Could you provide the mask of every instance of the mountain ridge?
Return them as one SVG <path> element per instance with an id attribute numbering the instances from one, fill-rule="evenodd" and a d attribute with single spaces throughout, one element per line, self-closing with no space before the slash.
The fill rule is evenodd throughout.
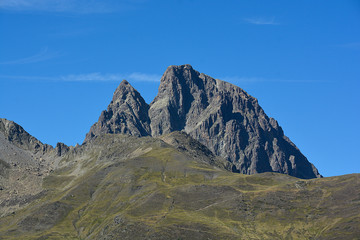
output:
<path id="1" fill-rule="evenodd" d="M 258 103 L 257 99 L 253 97 L 241 88 L 229 83 L 208 76 L 193 69 L 191 65 L 187 64 L 178 66 L 172 65 L 167 68 L 161 79 L 158 94 L 151 103 L 147 104 L 138 92 L 126 81 L 121 82 L 114 94 L 113 99 L 106 110 L 102 112 L 97 123 L 93 125 L 85 138 L 85 142 L 101 133 L 119 133 L 137 136 L 151 136 L 155 137 L 175 131 L 183 131 L 207 147 L 216 155 L 226 159 L 232 166 L 232 171 L 247 174 L 252 174 L 264 172 L 279 172 L 302 178 L 312 178 L 321 177 L 315 166 L 311 164 L 290 139 L 284 135 L 283 131 L 275 119 L 268 117 Z"/>
<path id="2" fill-rule="evenodd" d="M 175 132 L 156 137 L 138 137 L 121 134 L 101 134 L 86 143 L 70 149 L 60 157 L 55 154 L 58 164 L 54 170 L 35 179 L 19 175 L 11 176 L 18 170 L 17 166 L 6 166 L 8 174 L 0 174 L 1 185 L 3 178 L 11 178 L 18 184 L 30 183 L 35 186 L 28 195 L 19 198 L 18 193 L 9 194 L 7 199 L 0 199 L 0 238 L 9 239 L 178 239 L 340 239 L 356 239 L 360 232 L 359 193 L 360 173 L 334 177 L 302 180 L 288 175 L 270 172 L 250 175 L 239 174 L 226 171 L 214 154 L 184 132 Z M 1 193 L 10 191 L 9 185 Z M 47 153 L 43 158 L 50 158 Z"/>
<path id="3" fill-rule="evenodd" d="M 88 141 L 95 136 L 104 133 L 120 133 L 132 135 L 140 137 L 141 136 L 148 136 L 150 131 L 149 126 L 149 118 L 143 113 L 148 111 L 149 106 L 137 91 L 132 87 L 128 81 L 123 80 L 115 91 L 111 102 L 106 110 L 102 111 L 98 122 L 91 126 L 90 131 L 86 135 L 84 142 Z"/>
<path id="4" fill-rule="evenodd" d="M 127 134 L 100 133 L 81 145 L 70 147 L 60 143 L 49 151 L 33 151 L 32 143 L 37 143 L 27 132 L 15 123 L 9 121 L 0 128 L 0 239 L 181 239 L 350 239 L 356 239 L 360 232 L 359 224 L 360 220 L 360 174 L 350 174 L 341 176 L 312 179 L 301 179 L 284 174 L 270 172 L 248 175 L 228 172 L 230 162 L 216 155 L 205 146 L 184 131 L 175 131 L 155 137 L 148 136 L 140 137 Z M 4 128 L 14 130 L 11 134 L 20 138 L 8 137 L 10 131 Z M 0 123 L 8 120 L 0 119 Z"/>

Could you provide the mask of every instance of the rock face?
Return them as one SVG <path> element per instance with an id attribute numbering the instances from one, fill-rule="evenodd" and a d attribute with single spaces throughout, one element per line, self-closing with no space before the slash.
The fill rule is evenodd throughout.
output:
<path id="1" fill-rule="evenodd" d="M 15 211 L 20 207 L 27 204 L 39 194 L 42 192 L 42 181 L 43 177 L 49 174 L 54 165 L 51 157 L 54 150 L 52 146 L 44 144 L 24 130 L 21 126 L 12 121 L 0 118 L 0 216 L 6 215 L 7 213 Z"/>
<path id="2" fill-rule="evenodd" d="M 248 174 L 267 172 L 279 172 L 302 178 L 310 178 L 319 177 L 319 174 L 313 165 L 307 160 L 290 140 L 285 136 L 277 121 L 267 116 L 259 105 L 257 100 L 238 87 L 226 82 L 214 79 L 196 71 L 189 65 L 172 66 L 167 69 L 161 80 L 158 94 L 153 101 L 149 110 L 151 125 L 152 135 L 156 136 L 179 130 L 183 130 L 195 139 L 205 145 L 217 155 L 222 157 L 233 163 L 232 171 Z"/>
<path id="3" fill-rule="evenodd" d="M 150 135 L 155 137 L 175 131 L 184 131 L 192 137 L 207 147 L 215 154 L 228 160 L 232 165 L 232 171 L 247 174 L 252 174 L 264 172 L 279 172 L 302 178 L 312 178 L 321 177 L 317 170 L 284 134 L 282 129 L 274 119 L 268 117 L 258 103 L 257 99 L 251 96 L 239 87 L 195 71 L 190 65 L 169 66 L 161 79 L 158 94 L 149 106 L 135 89 L 127 82 L 123 81 L 115 92 L 114 97 L 107 110 L 102 112 L 98 122 L 93 125 L 86 137 L 85 142 L 102 133 L 123 133 L 138 136 L 145 136 Z"/>
<path id="4" fill-rule="evenodd" d="M 102 112 L 97 123 L 92 126 L 89 132 L 86 136 L 85 141 L 88 141 L 94 137 L 104 133 L 118 133 L 139 136 L 146 136 L 150 135 L 150 121 L 148 115 L 149 106 L 137 91 L 125 80 L 123 80 L 114 93 L 113 98 L 107 109 Z"/>
<path id="5" fill-rule="evenodd" d="M 174 131 L 169 134 L 161 135 L 160 139 L 166 143 L 174 147 L 180 151 L 188 154 L 194 158 L 198 161 L 204 162 L 222 169 L 230 170 L 231 164 L 223 158 L 218 157 L 205 146 L 198 141 L 194 139 L 184 132 Z"/>
<path id="6" fill-rule="evenodd" d="M 41 143 L 39 140 L 32 136 L 27 132 L 19 125 L 12 121 L 2 118 L 0 118 L 0 133 L 2 133 L 7 140 L 16 146 L 22 149 L 32 151 L 30 152 L 36 153 L 40 152 L 44 153 L 48 152 L 52 150 L 52 148 L 50 145 Z"/>

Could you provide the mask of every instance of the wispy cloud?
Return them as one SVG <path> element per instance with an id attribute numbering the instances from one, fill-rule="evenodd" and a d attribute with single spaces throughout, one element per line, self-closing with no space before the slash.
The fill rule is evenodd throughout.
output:
<path id="1" fill-rule="evenodd" d="M 62 54 L 58 52 L 50 52 L 46 46 L 45 48 L 41 49 L 41 51 L 31 56 L 19 59 L 12 60 L 0 62 L 0 65 L 11 65 L 24 64 L 35 63 L 49 60 L 63 55 L 64 54 Z"/>
<path id="2" fill-rule="evenodd" d="M 160 79 L 162 75 L 154 74 L 148 74 L 136 72 L 128 75 L 128 78 L 129 80 L 142 81 L 156 82 L 160 81 Z"/>
<path id="3" fill-rule="evenodd" d="M 233 76 L 229 77 L 224 77 L 219 79 L 224 81 L 236 83 L 237 82 L 262 82 L 266 80 L 262 78 L 252 77 L 240 77 Z"/>
<path id="4" fill-rule="evenodd" d="M 258 83 L 271 82 L 276 83 L 274 82 L 283 83 L 311 83 L 330 82 L 328 81 L 319 80 L 315 80 L 295 79 L 271 79 L 256 77 L 241 77 L 231 76 L 233 77 L 228 77 L 218 78 L 221 79 L 221 80 L 236 84 L 241 83 Z"/>
<path id="5" fill-rule="evenodd" d="M 336 46 L 344 48 L 352 49 L 356 50 L 360 50 L 360 42 L 350 42 L 352 43 L 348 43 L 336 45 Z"/>
<path id="6" fill-rule="evenodd" d="M 117 81 L 121 81 L 125 79 L 130 81 L 139 82 L 156 82 L 160 81 L 161 75 L 155 74 L 149 74 L 136 72 L 128 74 L 105 74 L 97 72 L 96 73 L 78 74 L 72 74 L 68 75 L 51 77 L 43 76 L 0 76 L 0 79 L 9 80 L 20 80 L 43 81 L 52 81 L 75 82 L 104 82 Z"/>
<path id="7" fill-rule="evenodd" d="M 119 82 L 125 79 L 129 81 L 138 82 L 159 82 L 162 76 L 158 74 L 152 74 L 136 72 L 124 74 L 118 73 L 107 73 L 93 72 L 95 73 L 77 74 L 73 74 L 58 76 L 10 76 L 0 75 L 0 80 L 34 81 L 77 82 Z M 319 80 L 293 79 L 275 79 L 256 77 L 248 77 L 229 76 L 223 77 L 218 79 L 235 84 L 246 83 L 276 83 L 319 83 L 332 82 L 330 81 Z"/>
<path id="8" fill-rule="evenodd" d="M 58 77 L 58 80 L 61 81 L 77 82 L 90 81 L 120 81 L 124 79 L 124 75 L 116 74 L 102 74 L 97 72 L 97 73 L 78 74 L 74 74 L 63 76 Z"/>
<path id="9" fill-rule="evenodd" d="M 120 81 L 124 79 L 135 81 L 146 82 L 156 82 L 160 80 L 161 76 L 162 75 L 152 74 L 140 73 L 136 72 L 128 74 L 104 74 L 97 72 L 96 73 L 80 74 L 73 74 L 65 76 L 64 76 L 57 78 L 61 81 L 69 81 L 73 82 L 88 81 Z"/>
<path id="10" fill-rule="evenodd" d="M 89 35 L 95 33 L 95 29 L 87 28 L 82 28 L 78 29 L 70 31 L 62 31 L 56 28 L 54 32 L 49 34 L 48 36 L 50 37 L 61 38 L 71 38 L 84 36 Z"/>
<path id="11" fill-rule="evenodd" d="M 249 23 L 251 24 L 260 25 L 278 25 L 281 24 L 277 21 L 276 21 L 275 17 L 270 18 L 258 17 L 253 17 L 251 18 L 245 18 L 244 20 Z"/>
<path id="12" fill-rule="evenodd" d="M 97 13 L 103 13 L 114 12 L 120 10 L 128 9 L 132 7 L 137 4 L 141 3 L 146 0 L 115 0 L 117 1 L 109 0 L 0 0 L 0 9 L 14 11 L 38 11 L 47 12 L 70 13 L 86 14 Z"/>

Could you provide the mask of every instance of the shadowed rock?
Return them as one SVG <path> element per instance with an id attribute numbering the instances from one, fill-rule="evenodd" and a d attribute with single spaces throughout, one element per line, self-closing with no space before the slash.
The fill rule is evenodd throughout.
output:
<path id="1" fill-rule="evenodd" d="M 61 156 L 68 152 L 70 148 L 70 146 L 69 148 L 66 144 L 59 142 L 58 142 L 55 148 L 55 153 L 56 151 L 57 156 Z"/>
<path id="2" fill-rule="evenodd" d="M 310 178 L 321 177 L 317 170 L 285 135 L 276 120 L 268 117 L 258 103 L 257 99 L 251 96 L 239 87 L 195 71 L 189 64 L 180 66 L 170 66 L 162 76 L 158 94 L 150 105 L 149 114 L 151 121 L 152 136 L 156 136 L 175 131 L 184 131 L 207 147 L 217 155 L 223 157 L 233 164 L 232 171 L 247 174 L 266 172 L 279 172 L 302 178 Z"/>
<path id="3" fill-rule="evenodd" d="M 219 80 L 198 72 L 189 65 L 169 66 L 161 79 L 158 94 L 152 102 L 149 107 L 137 91 L 127 82 L 123 81 L 115 92 L 113 99 L 107 110 L 102 112 L 98 122 L 93 125 L 86 137 L 85 142 L 102 133 L 123 133 L 138 136 L 145 136 L 150 135 L 155 137 L 175 131 L 183 131 L 207 147 L 215 154 L 229 161 L 232 166 L 232 171 L 247 174 L 252 174 L 264 172 L 279 172 L 302 178 L 312 178 L 321 177 L 317 170 L 285 135 L 275 119 L 268 117 L 258 103 L 257 99 L 251 96 L 242 89 L 232 84 Z"/>
<path id="4" fill-rule="evenodd" d="M 2 133 L 7 140 L 16 146 L 24 150 L 28 150 L 34 153 L 36 153 L 40 152 L 44 153 L 52 151 L 53 147 L 47 144 L 44 144 L 24 130 L 21 126 L 14 122 L 3 118 L 0 118 L 0 133 Z"/>
<path id="5" fill-rule="evenodd" d="M 150 130 L 148 114 L 147 114 L 149 107 L 139 93 L 125 80 L 123 80 L 114 93 L 113 98 L 107 109 L 102 112 L 97 123 L 92 126 L 88 134 L 86 135 L 85 142 L 88 141 L 94 137 L 104 133 L 125 134 L 137 136 L 145 136 L 150 135 Z"/>

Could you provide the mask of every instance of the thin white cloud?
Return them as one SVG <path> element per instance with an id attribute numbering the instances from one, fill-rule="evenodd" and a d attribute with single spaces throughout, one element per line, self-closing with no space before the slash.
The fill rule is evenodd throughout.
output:
<path id="1" fill-rule="evenodd" d="M 82 29 L 78 29 L 71 31 L 62 31 L 58 29 L 55 29 L 53 33 L 51 33 L 48 35 L 49 37 L 62 38 L 70 38 L 82 36 L 89 35 L 95 33 L 95 29 L 87 28 L 80 28 Z"/>
<path id="2" fill-rule="evenodd" d="M 64 76 L 60 76 L 58 79 L 61 81 L 77 82 L 90 81 L 120 81 L 124 79 L 124 75 L 118 74 L 103 74 L 96 72 L 97 73 L 78 74 L 73 74 Z"/>
<path id="3" fill-rule="evenodd" d="M 53 81 L 76 82 L 104 82 L 117 81 L 121 81 L 125 79 L 130 81 L 139 82 L 159 82 L 162 75 L 154 74 L 149 74 L 136 72 L 128 74 L 104 74 L 97 72 L 93 73 L 81 74 L 73 74 L 62 76 L 49 77 L 45 76 L 0 76 L 0 79 L 9 80 L 20 80 L 43 81 Z"/>
<path id="4" fill-rule="evenodd" d="M 155 74 L 148 74 L 136 72 L 128 75 L 127 78 L 130 80 L 140 81 L 155 82 L 159 82 L 161 77 L 161 75 Z"/>
<path id="5" fill-rule="evenodd" d="M 34 55 L 27 57 L 19 59 L 12 60 L 0 62 L 0 65 L 13 65 L 24 64 L 35 63 L 49 60 L 63 55 L 58 52 L 50 52 L 47 47 L 45 47 L 38 53 Z"/>
<path id="6" fill-rule="evenodd" d="M 241 83 L 256 83 L 273 82 L 292 83 L 313 83 L 328 82 L 330 81 L 316 80 L 308 80 L 302 79 L 304 80 L 298 79 L 299 80 L 293 79 L 270 79 L 255 77 L 241 77 L 231 76 L 233 77 L 228 77 L 218 78 L 221 79 L 221 80 L 236 84 Z"/>
<path id="7" fill-rule="evenodd" d="M 245 18 L 244 20 L 249 23 L 251 24 L 260 25 L 279 25 L 280 23 L 276 21 L 274 17 L 270 18 L 258 17 L 255 17 L 251 18 Z"/>
<path id="8" fill-rule="evenodd" d="M 120 10 L 129 9 L 135 5 L 144 2 L 137 0 L 132 1 L 130 0 L 115 0 L 117 1 L 109 0 L 0 0 L 0 9 L 19 12 L 30 11 L 52 12 L 63 13 L 75 13 L 80 14 L 103 13 L 114 12 Z"/>
<path id="9" fill-rule="evenodd" d="M 107 73 L 93 72 L 95 73 L 77 74 L 72 74 L 61 76 L 10 76 L 0 75 L 0 80 L 7 80 L 30 81 L 47 81 L 70 82 L 119 82 L 125 79 L 131 82 L 159 82 L 162 76 L 158 74 L 151 74 L 136 72 L 126 74 L 114 73 Z M 267 82 L 290 83 L 321 83 L 330 82 L 332 81 L 316 80 L 287 79 L 273 79 L 257 77 L 247 77 L 230 76 L 226 77 L 218 78 L 221 80 L 235 84 L 246 83 L 263 83 Z"/>
<path id="10" fill-rule="evenodd" d="M 3 8 L 10 8 L 25 7 L 29 6 L 31 4 L 30 1 L 24 0 L 2 0 L 4 1 L 0 1 L 0 7 Z"/>
<path id="11" fill-rule="evenodd" d="M 144 82 L 156 82 L 160 81 L 161 75 L 153 74 L 149 74 L 136 72 L 128 74 L 104 74 L 97 72 L 96 73 L 80 74 L 74 74 L 60 77 L 59 80 L 64 81 L 78 82 L 85 81 L 120 81 L 124 79 L 131 81 Z"/>
<path id="12" fill-rule="evenodd" d="M 360 50 L 360 42 L 350 42 L 352 43 L 348 43 L 337 45 L 339 47 L 351 49 L 358 50 Z"/>
<path id="13" fill-rule="evenodd" d="M 252 77 L 239 77 L 234 76 L 230 77 L 224 77 L 219 79 L 227 82 L 262 82 L 266 80 L 262 78 Z"/>
<path id="14" fill-rule="evenodd" d="M 3 80 L 7 81 L 10 80 L 29 81 L 58 81 L 59 79 L 55 77 L 37 76 L 22 76 L 16 75 L 18 76 L 4 75 L 0 75 L 0 79 Z"/>

